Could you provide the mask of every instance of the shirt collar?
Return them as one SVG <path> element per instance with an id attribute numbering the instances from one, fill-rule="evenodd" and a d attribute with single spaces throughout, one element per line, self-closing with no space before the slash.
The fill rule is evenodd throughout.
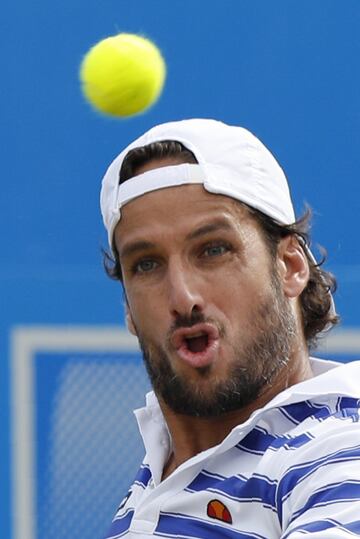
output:
<path id="1" fill-rule="evenodd" d="M 276 408 L 316 397 L 336 395 L 360 398 L 360 390 L 358 382 L 360 374 L 360 361 L 356 361 L 346 364 L 315 358 L 309 358 L 314 377 L 294 385 L 288 388 L 277 395 L 262 408 L 254 411 L 247 421 L 235 427 L 220 445 L 203 452 L 204 456 L 215 451 L 222 452 L 233 446 L 239 439 L 239 435 L 244 435 L 252 429 L 269 409 Z M 171 453 L 171 438 L 157 398 L 153 391 L 146 394 L 146 406 L 134 411 L 146 451 L 146 458 L 151 470 L 155 483 L 160 482 L 164 464 Z"/>

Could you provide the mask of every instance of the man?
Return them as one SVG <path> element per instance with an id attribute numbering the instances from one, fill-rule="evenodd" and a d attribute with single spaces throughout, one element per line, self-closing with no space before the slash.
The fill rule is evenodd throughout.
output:
<path id="1" fill-rule="evenodd" d="M 331 292 L 335 284 L 331 276 L 316 264 L 308 246 L 307 217 L 296 221 L 285 175 L 271 153 L 249 131 L 211 120 L 189 120 L 157 126 L 128 146 L 113 162 L 104 177 L 101 198 L 102 211 L 114 259 L 107 272 L 122 282 L 125 291 L 128 327 L 138 338 L 154 392 L 148 395 L 146 407 L 135 412 L 147 453 L 132 487 L 119 508 L 107 537 L 146 538 L 150 537 L 299 539 L 305 536 L 326 539 L 360 536 L 360 467 L 359 388 L 360 362 L 344 365 L 309 358 L 309 345 L 315 343 L 317 335 L 337 322 Z"/>

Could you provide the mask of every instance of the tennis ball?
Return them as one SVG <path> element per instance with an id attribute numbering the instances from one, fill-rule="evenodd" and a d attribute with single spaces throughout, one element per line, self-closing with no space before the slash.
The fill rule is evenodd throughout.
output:
<path id="1" fill-rule="evenodd" d="M 162 91 L 166 75 L 166 66 L 160 51 L 153 42 L 143 37 L 133 34 L 122 33 L 105 39 L 93 46 L 84 57 L 80 69 L 80 79 L 83 93 L 92 106 L 103 113 L 115 116 L 124 117 L 135 115 L 144 111 L 156 102 Z"/>

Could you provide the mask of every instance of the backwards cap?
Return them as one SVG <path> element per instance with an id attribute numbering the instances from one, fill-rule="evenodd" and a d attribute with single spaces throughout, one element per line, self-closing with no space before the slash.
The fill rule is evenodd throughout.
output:
<path id="1" fill-rule="evenodd" d="M 107 230 L 110 248 L 112 248 L 114 230 L 121 217 L 121 208 L 132 200 L 154 190 L 186 184 L 199 183 L 210 193 L 225 195 L 245 203 L 274 219 L 280 224 L 289 225 L 295 221 L 295 215 L 285 174 L 270 151 L 254 135 L 244 128 L 228 125 L 218 121 L 206 119 L 190 119 L 156 126 L 137 139 L 121 152 L 110 165 L 103 179 L 100 200 L 104 223 Z M 182 164 L 154 169 L 133 177 L 119 185 L 119 176 L 123 161 L 131 149 L 165 140 L 172 140 L 180 142 L 195 155 L 199 164 Z M 333 298 L 329 291 L 331 302 L 331 313 L 336 314 Z M 316 262 L 313 255 L 305 244 L 308 255 Z"/>
<path id="2" fill-rule="evenodd" d="M 121 208 L 130 201 L 149 192 L 159 189 L 192 183 L 200 183 L 210 193 L 225 195 L 241 201 L 271 217 L 281 224 L 289 225 L 295 221 L 295 215 L 285 174 L 270 151 L 254 135 L 244 128 L 228 125 L 218 121 L 207 119 L 191 119 L 175 122 L 171 122 L 156 126 L 137 139 L 122 151 L 110 165 L 103 179 L 100 199 L 102 215 L 108 234 L 109 244 L 112 248 L 114 230 L 121 217 Z M 133 177 L 119 185 L 119 175 L 123 161 L 131 149 L 165 140 L 172 140 L 180 142 L 195 155 L 199 164 L 182 164 L 155 169 Z"/>

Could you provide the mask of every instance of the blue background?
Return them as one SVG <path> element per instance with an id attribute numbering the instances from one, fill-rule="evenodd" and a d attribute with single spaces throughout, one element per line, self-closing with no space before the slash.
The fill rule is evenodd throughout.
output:
<path id="1" fill-rule="evenodd" d="M 116 509 L 132 483 L 143 457 L 144 450 L 132 410 L 143 404 L 144 394 L 150 389 L 137 352 L 124 351 L 120 353 L 73 352 L 69 349 L 66 353 L 56 352 L 35 353 L 33 359 L 34 377 L 37 399 L 36 422 L 36 493 L 35 500 L 37 531 L 36 539 L 70 539 L 74 538 L 100 539 L 106 535 Z"/>
<path id="2" fill-rule="evenodd" d="M 43 0 L 3 0 L 0 39 L 3 60 L 1 89 L 2 190 L 0 200 L 1 259 L 0 272 L 0 424 L 0 536 L 10 539 L 9 336 L 13 326 L 31 324 L 92 324 L 101 325 L 123 323 L 120 286 L 104 278 L 100 249 L 107 244 L 98 206 L 100 180 L 108 164 L 123 146 L 155 123 L 189 117 L 212 117 L 248 127 L 269 146 L 285 169 L 291 184 L 295 205 L 299 213 L 306 201 L 315 209 L 313 237 L 329 251 L 328 268 L 336 273 L 339 283 L 337 305 L 345 326 L 359 326 L 360 255 L 358 239 L 360 144 L 359 58 L 360 54 L 360 2 L 356 0 L 187 0 L 85 0 L 54 2 Z M 140 33 L 153 39 L 162 50 L 168 65 L 168 77 L 162 98 L 148 113 L 128 120 L 109 119 L 93 112 L 79 92 L 78 69 L 84 53 L 98 40 L 121 31 Z"/>

